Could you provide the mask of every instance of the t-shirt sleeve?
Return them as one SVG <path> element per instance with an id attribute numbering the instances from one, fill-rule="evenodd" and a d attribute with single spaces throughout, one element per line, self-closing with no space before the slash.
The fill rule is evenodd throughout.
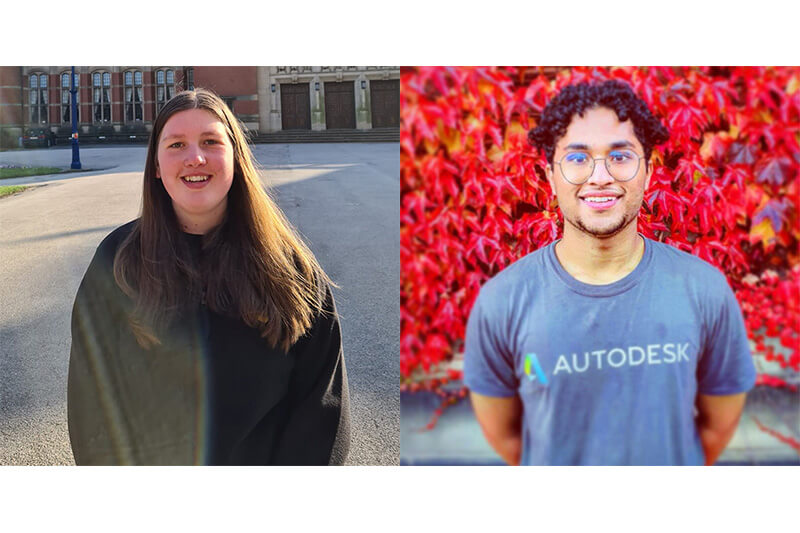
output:
<path id="1" fill-rule="evenodd" d="M 723 296 L 721 300 L 717 298 L 717 304 L 712 306 L 709 324 L 706 330 L 705 346 L 698 364 L 697 372 L 698 390 L 699 394 L 716 395 L 725 395 L 741 393 L 750 390 L 755 384 L 756 374 L 745 326 L 740 307 L 726 280 L 723 277 L 719 285 Z"/>
<path id="2" fill-rule="evenodd" d="M 319 314 L 311 329 L 295 346 L 297 359 L 289 386 L 290 408 L 288 420 L 281 433 L 271 463 L 277 465 L 343 465 L 347 456 L 351 437 L 348 384 L 343 353 L 340 326 L 331 291 L 328 286 L 323 312 Z"/>
<path id="3" fill-rule="evenodd" d="M 464 361 L 464 382 L 469 389 L 479 394 L 494 397 L 510 397 L 517 394 L 518 382 L 514 367 L 513 355 L 508 348 L 508 342 L 504 332 L 507 326 L 507 319 L 493 307 L 497 303 L 484 287 L 479 295 L 469 316 L 466 334 Z"/>

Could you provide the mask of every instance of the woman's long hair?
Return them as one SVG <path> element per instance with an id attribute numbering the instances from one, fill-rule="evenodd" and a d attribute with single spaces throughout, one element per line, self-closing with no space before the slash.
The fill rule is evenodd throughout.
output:
<path id="1" fill-rule="evenodd" d="M 136 303 L 129 322 L 139 344 L 146 349 L 160 343 L 159 334 L 183 312 L 189 312 L 204 299 L 210 310 L 242 319 L 248 326 L 259 329 L 268 342 L 286 352 L 310 327 L 317 313 L 321 312 L 327 284 L 331 283 L 316 260 L 262 185 L 245 136 L 238 121 L 222 100 L 207 89 L 179 92 L 157 115 L 149 141 L 145 168 L 141 217 L 117 251 L 114 262 L 114 274 L 117 284 Z M 227 200 L 227 207 L 223 222 L 203 237 L 203 260 L 198 266 L 194 263 L 188 241 L 183 237 L 170 198 L 161 179 L 156 178 L 158 141 L 165 124 L 175 113 L 192 109 L 202 109 L 211 113 L 224 125 L 233 146 L 234 176 Z"/>

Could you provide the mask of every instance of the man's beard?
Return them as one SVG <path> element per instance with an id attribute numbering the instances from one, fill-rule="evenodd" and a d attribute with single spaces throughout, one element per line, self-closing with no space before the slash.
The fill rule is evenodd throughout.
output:
<path id="1" fill-rule="evenodd" d="M 596 238 L 604 239 L 612 237 L 624 230 L 628 225 L 637 220 L 638 216 L 638 211 L 631 214 L 625 214 L 618 223 L 608 228 L 602 228 L 600 229 L 587 227 L 579 216 L 575 220 L 571 220 L 565 217 L 565 221 L 573 226 L 580 231 L 593 236 Z"/>

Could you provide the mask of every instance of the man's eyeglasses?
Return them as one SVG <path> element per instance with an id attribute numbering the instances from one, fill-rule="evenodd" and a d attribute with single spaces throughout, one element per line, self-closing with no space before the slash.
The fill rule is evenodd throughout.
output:
<path id="1" fill-rule="evenodd" d="M 580 185 L 588 181 L 595 169 L 595 161 L 603 160 L 609 174 L 617 181 L 623 182 L 630 181 L 637 175 L 640 163 L 642 158 L 636 153 L 631 150 L 620 149 L 610 151 L 606 158 L 593 158 L 585 152 L 568 152 L 560 159 L 559 166 L 563 176 L 566 181 L 574 185 Z"/>

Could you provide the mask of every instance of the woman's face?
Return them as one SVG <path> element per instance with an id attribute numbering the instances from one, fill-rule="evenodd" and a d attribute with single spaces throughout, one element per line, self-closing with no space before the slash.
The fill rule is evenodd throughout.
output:
<path id="1" fill-rule="evenodd" d="M 233 146 L 226 132 L 224 124 L 211 113 L 202 109 L 191 109 L 176 113 L 167 120 L 158 140 L 156 177 L 161 179 L 171 199 L 178 220 L 183 230 L 192 233 L 204 234 L 222 221 L 227 205 L 227 196 L 233 180 L 234 168 Z"/>

